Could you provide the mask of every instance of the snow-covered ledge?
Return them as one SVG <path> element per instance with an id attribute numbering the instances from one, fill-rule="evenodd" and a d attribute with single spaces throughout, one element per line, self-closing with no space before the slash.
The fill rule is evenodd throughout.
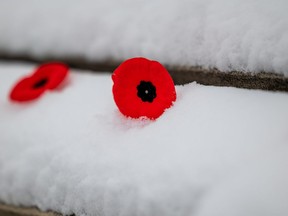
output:
<path id="1" fill-rule="evenodd" d="M 7 101 L 7 95 L 13 84 L 20 78 L 33 70 L 36 65 L 26 64 L 6 63 L 0 62 L 0 69 L 0 148 L 0 201 L 9 205 L 31 207 L 35 206 L 43 211 L 51 210 L 67 215 L 75 213 L 76 216 L 123 216 L 176 216 L 229 216 L 234 215 L 257 216 L 288 216 L 288 174 L 287 170 L 288 158 L 288 125 L 288 93 L 200 85 L 195 83 L 176 87 L 178 97 L 174 105 L 155 121 L 133 120 L 122 117 L 114 103 L 111 90 L 112 84 L 110 75 L 101 73 L 97 74 L 72 69 L 69 84 L 58 91 L 48 92 L 39 100 L 26 104 L 17 104 Z"/>
<path id="2" fill-rule="evenodd" d="M 17 55 L 21 53 L 37 59 L 52 57 L 59 59 L 67 57 L 81 57 L 88 61 L 99 62 L 114 60 L 120 62 L 125 59 L 137 56 L 142 56 L 157 60 L 166 65 L 189 66 L 200 66 L 204 68 L 216 68 L 221 72 L 239 71 L 256 73 L 267 72 L 281 74 L 288 77 L 288 0 L 271 1 L 231 0 L 156 0 L 152 1 L 134 0 L 99 0 L 75 1 L 66 0 L 56 1 L 41 1 L 28 0 L 24 1 L 17 1 L 17 8 L 14 1 L 0 1 L 0 28 L 1 32 L 0 45 L 0 52 Z"/>

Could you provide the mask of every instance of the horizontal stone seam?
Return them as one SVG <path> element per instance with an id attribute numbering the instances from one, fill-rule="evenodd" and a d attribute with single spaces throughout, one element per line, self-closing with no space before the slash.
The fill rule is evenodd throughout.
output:
<path id="1" fill-rule="evenodd" d="M 223 86 L 252 89 L 259 89 L 273 91 L 288 91 L 288 78 L 281 74 L 278 74 L 266 72 L 254 73 L 256 72 L 244 72 L 238 71 L 222 72 L 216 69 L 207 69 L 197 66 L 183 66 L 165 65 L 165 66 L 171 75 L 176 85 L 181 85 L 193 82 L 205 85 Z M 44 58 L 37 58 L 22 54 L 18 55 L 3 53 L 0 52 L 0 59 L 8 61 L 21 61 L 37 63 L 38 64 L 51 61 L 60 61 L 65 63 L 72 67 L 80 69 L 90 70 L 93 72 L 101 72 L 99 71 L 113 72 L 114 70 L 121 62 L 116 60 L 108 60 L 100 62 L 95 62 L 87 60 L 80 56 L 72 57 L 59 57 L 59 58 L 48 56 Z"/>

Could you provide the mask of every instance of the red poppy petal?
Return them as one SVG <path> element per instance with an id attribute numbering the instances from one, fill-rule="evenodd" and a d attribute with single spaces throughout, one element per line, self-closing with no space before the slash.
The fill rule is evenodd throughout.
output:
<path id="1" fill-rule="evenodd" d="M 21 102 L 26 101 L 33 100 L 39 97 L 45 90 L 43 87 L 42 89 L 40 88 L 35 90 L 31 90 L 31 87 L 33 79 L 30 78 L 32 77 L 28 77 L 21 79 L 12 89 L 12 90 L 10 93 L 10 99 L 14 101 L 18 101 Z"/>
<path id="2" fill-rule="evenodd" d="M 54 89 L 64 80 L 68 73 L 68 67 L 64 64 L 56 62 L 58 63 L 50 63 L 44 64 L 37 68 L 35 72 L 29 77 L 25 77 L 20 80 L 16 84 L 12 89 L 10 93 L 10 100 L 17 101 L 21 102 L 33 100 L 37 98 L 47 90 L 50 89 Z"/>
<path id="3" fill-rule="evenodd" d="M 54 62 L 50 63 L 43 64 L 35 71 L 34 76 L 36 76 L 40 78 L 38 79 L 44 78 L 48 78 L 47 88 L 50 89 L 54 89 L 58 86 L 59 86 L 61 82 L 65 79 L 68 74 L 69 68 L 68 66 L 60 62 Z"/>
<path id="4" fill-rule="evenodd" d="M 158 118 L 165 110 L 171 106 L 176 99 L 176 93 L 173 81 L 167 70 L 158 62 L 149 60 L 144 58 L 132 58 L 124 62 L 116 69 L 112 75 L 112 79 L 114 83 L 112 90 L 115 102 L 122 114 L 134 118 L 138 118 L 144 116 L 153 119 Z M 147 91 L 147 95 L 143 92 L 138 91 Z M 144 87 L 141 87 L 142 83 Z"/>

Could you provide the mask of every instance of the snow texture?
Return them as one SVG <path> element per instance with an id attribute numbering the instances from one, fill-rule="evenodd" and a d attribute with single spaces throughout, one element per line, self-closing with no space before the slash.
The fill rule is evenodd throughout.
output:
<path id="1" fill-rule="evenodd" d="M 87 60 L 95 62 L 110 60 L 122 61 L 127 58 L 142 56 L 160 61 L 164 64 L 182 66 L 202 66 L 206 68 L 217 68 L 223 71 L 229 71 L 233 70 L 257 72 L 265 71 L 288 75 L 288 0 L 282 0 L 178 0 L 155 0 L 151 1 L 141 0 L 52 0 L 48 1 L 26 0 L 0 0 L 0 50 L 12 54 L 28 54 L 36 58 L 41 58 L 46 56 L 63 57 L 81 57 Z"/>
<path id="2" fill-rule="evenodd" d="M 288 144 L 288 94 L 284 93 L 221 87 L 204 86 L 194 83 L 183 86 L 176 86 L 178 97 L 174 105 L 155 121 L 127 119 L 120 114 L 112 98 L 112 83 L 110 75 L 86 73 L 73 70 L 69 80 L 61 89 L 47 93 L 37 101 L 25 104 L 12 103 L 6 98 L 10 88 L 19 78 L 33 70 L 34 65 L 10 64 L 1 62 L 0 70 L 0 202 L 17 205 L 36 206 L 43 210 L 51 209 L 66 214 L 108 216 L 276 216 L 288 216 Z"/>

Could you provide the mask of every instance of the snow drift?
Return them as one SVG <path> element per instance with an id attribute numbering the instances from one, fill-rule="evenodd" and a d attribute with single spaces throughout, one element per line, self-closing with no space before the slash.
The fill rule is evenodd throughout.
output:
<path id="1" fill-rule="evenodd" d="M 0 2 L 0 51 L 4 53 L 29 55 L 39 59 L 46 56 L 61 57 L 80 57 L 90 61 L 97 62 L 109 60 L 121 61 L 125 59 L 137 56 L 144 56 L 169 65 L 215 67 L 223 71 L 229 71 L 233 70 L 257 72 L 265 71 L 288 75 L 288 0 L 259 0 L 255 1 L 245 0 L 159 0 L 152 1 L 136 0 L 89 0 L 81 1 L 73 0 L 43 1 L 30 0 L 22 1 L 12 0 Z"/>
<path id="2" fill-rule="evenodd" d="M 123 117 L 117 109 L 112 96 L 112 83 L 110 75 L 101 75 L 72 71 L 69 83 L 58 91 L 48 92 L 39 100 L 25 104 L 10 103 L 7 98 L 8 93 L 13 84 L 23 75 L 31 72 L 33 65 L 0 63 L 0 202 L 17 205 L 36 206 L 43 210 L 52 210 L 67 214 L 75 213 L 79 216 L 97 215 L 102 216 L 188 216 L 243 216 L 288 216 L 288 174 L 287 170 L 288 158 L 288 93 L 280 93 L 222 87 L 201 86 L 195 83 L 183 86 L 176 86 L 178 97 L 174 105 L 155 121 L 134 120 Z"/>

